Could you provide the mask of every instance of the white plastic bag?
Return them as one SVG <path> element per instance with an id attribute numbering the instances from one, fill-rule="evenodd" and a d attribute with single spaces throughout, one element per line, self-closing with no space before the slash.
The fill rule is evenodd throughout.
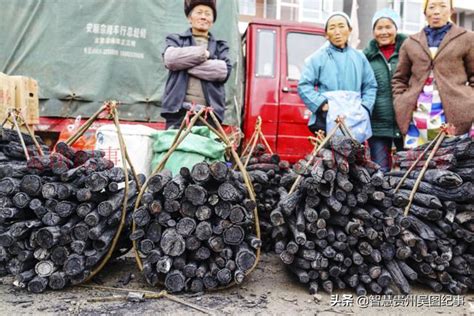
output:
<path id="1" fill-rule="evenodd" d="M 369 113 L 362 105 L 360 93 L 352 91 L 334 91 L 322 93 L 328 100 L 329 109 L 326 120 L 326 128 L 327 132 L 331 131 L 337 124 L 335 121 L 338 116 L 344 116 L 346 126 L 350 129 L 353 136 L 361 143 L 362 143 L 372 136 L 372 132 Z M 336 134 L 342 134 L 339 130 Z"/>

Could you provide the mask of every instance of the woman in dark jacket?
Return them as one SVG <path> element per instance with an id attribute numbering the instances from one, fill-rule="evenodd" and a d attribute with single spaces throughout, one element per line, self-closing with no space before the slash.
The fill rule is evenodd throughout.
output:
<path id="1" fill-rule="evenodd" d="M 394 144 L 399 151 L 403 148 L 403 140 L 395 119 L 392 94 L 391 80 L 398 63 L 398 53 L 400 48 L 406 37 L 404 34 L 396 34 L 400 24 L 400 17 L 396 12 L 390 9 L 383 9 L 375 13 L 372 22 L 374 39 L 370 41 L 364 52 L 374 72 L 378 86 L 375 104 L 371 119 L 372 131 L 373 135 L 369 140 L 369 144 L 371 152 L 372 160 L 379 164 L 384 172 L 391 169 L 391 149 Z"/>

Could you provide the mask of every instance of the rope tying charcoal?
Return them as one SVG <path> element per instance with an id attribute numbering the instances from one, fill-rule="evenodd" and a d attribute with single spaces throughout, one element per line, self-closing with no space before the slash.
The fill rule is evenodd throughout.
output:
<path id="1" fill-rule="evenodd" d="M 262 129 L 262 120 L 260 116 L 259 116 L 256 123 L 254 133 L 253 133 L 251 138 L 242 153 L 241 157 L 243 157 L 248 156 L 245 160 L 244 167 L 246 168 L 248 165 L 250 159 L 254 153 L 259 139 L 264 143 L 265 147 L 270 153 L 272 155 L 274 154 L 263 133 L 261 127 Z"/>
<path id="2" fill-rule="evenodd" d="M 268 143 L 267 140 L 262 132 L 262 119 L 259 115 L 255 124 L 255 129 L 247 145 L 242 153 L 241 157 L 243 157 L 248 156 L 245 160 L 244 166 L 246 169 L 250 159 L 254 153 L 259 139 L 261 139 L 264 144 L 265 145 L 267 150 L 273 155 L 273 153 L 272 149 Z"/>

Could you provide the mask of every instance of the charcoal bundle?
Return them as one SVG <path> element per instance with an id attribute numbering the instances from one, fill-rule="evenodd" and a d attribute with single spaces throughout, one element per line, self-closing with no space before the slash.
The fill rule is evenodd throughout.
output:
<path id="1" fill-rule="evenodd" d="M 452 137 L 446 139 L 442 142 L 440 147 L 436 152 L 433 158 L 429 163 L 429 167 L 433 169 L 441 169 L 448 170 L 461 169 L 472 170 L 474 167 L 474 145 L 472 141 L 469 137 Z M 412 150 L 397 152 L 394 156 L 394 164 L 403 170 L 409 169 L 426 148 L 429 144 L 425 144 Z M 425 163 L 427 158 L 427 155 L 417 163 L 417 168 L 421 169 Z"/>
<path id="2" fill-rule="evenodd" d="M 279 228 L 274 229 L 270 217 L 272 210 L 276 208 L 281 196 L 286 196 L 297 176 L 297 174 L 291 169 L 288 161 L 281 160 L 278 155 L 266 153 L 266 147 L 258 143 L 247 165 L 247 170 L 253 185 L 256 196 L 257 207 L 259 214 L 259 219 L 261 232 L 262 246 L 262 251 L 270 251 L 274 249 L 274 244 L 281 239 L 281 234 Z"/>
<path id="3" fill-rule="evenodd" d="M 389 257 L 390 247 L 386 237 L 398 234 L 398 221 L 400 213 L 392 204 L 392 200 L 384 193 L 390 188 L 378 166 L 370 161 L 364 159 L 364 148 L 351 139 L 341 136 L 334 136 L 329 141 L 326 147 L 320 150 L 315 158 L 310 158 L 295 165 L 295 169 L 303 178 L 295 190 L 282 199 L 278 206 L 272 213 L 272 223 L 287 234 L 287 240 L 277 244 L 275 249 L 281 259 L 300 282 L 309 285 L 310 293 L 314 293 L 321 289 L 330 293 L 334 290 L 348 288 L 354 289 L 358 295 L 364 295 L 369 292 L 379 294 L 391 294 L 398 289 L 405 294 L 411 290 L 408 282 L 398 274 L 399 262 L 385 260 Z"/>
<path id="4" fill-rule="evenodd" d="M 0 179 L 7 176 L 23 174 L 26 170 L 26 156 L 18 133 L 14 130 L 0 127 Z M 22 134 L 23 139 L 29 155 L 31 156 L 35 156 L 39 154 L 38 149 L 37 149 L 31 136 L 26 134 Z M 43 153 L 47 154 L 49 153 L 49 149 L 37 135 L 36 140 L 41 147 Z"/>
<path id="5" fill-rule="evenodd" d="M 112 256 L 119 255 L 132 247 L 129 239 L 118 235 L 119 230 L 130 235 L 133 205 L 137 195 L 136 183 L 130 180 L 128 193 L 124 186 L 126 177 L 123 169 L 114 167 L 113 163 L 105 158 L 103 153 L 95 151 L 77 151 L 63 143 L 59 143 L 55 153 L 48 155 L 31 157 L 22 173 L 16 174 L 0 179 L 0 271 L 14 276 L 16 285 L 37 293 L 50 289 L 58 290 L 70 285 L 82 283 L 95 273 L 98 266 L 108 259 L 113 250 L 116 250 Z M 128 199 L 128 212 L 124 215 L 122 205 L 126 194 Z M 112 249 L 113 242 L 118 246 Z M 143 176 L 139 181 L 144 182 Z"/>
<path id="6" fill-rule="evenodd" d="M 472 176 L 472 168 L 469 177 L 463 166 L 474 159 L 474 142 L 468 138 L 455 137 L 447 139 L 442 144 L 440 150 L 447 150 L 458 158 L 457 162 L 464 162 L 462 168 L 452 165 L 447 168 L 429 168 L 424 175 L 413 200 L 406 218 L 407 226 L 402 228 L 394 243 L 394 249 L 397 259 L 404 260 L 405 269 L 412 271 L 413 279 L 430 287 L 436 292 L 444 290 L 458 295 L 474 289 L 474 190 Z M 410 194 L 419 175 L 419 167 L 410 173 L 398 192 L 392 191 L 393 203 L 400 208 L 406 208 L 409 203 Z M 406 171 L 402 170 L 389 173 L 385 177 L 394 188 L 399 184 Z M 407 156 L 412 154 L 404 151 L 400 156 Z"/>
<path id="7" fill-rule="evenodd" d="M 256 236 L 253 216 L 256 205 L 255 201 L 249 198 L 248 191 L 240 172 L 233 171 L 223 162 L 208 163 L 204 162 L 195 165 L 191 170 L 184 166 L 175 177 L 166 169 L 150 177 L 145 191 L 140 201 L 140 205 L 135 209 L 133 217 L 136 228 L 131 237 L 140 254 L 139 264 L 142 263 L 142 269 L 147 282 L 153 286 L 159 283 L 164 284 L 167 290 L 171 292 L 191 291 L 196 292 L 224 287 L 234 282 L 241 283 L 257 262 L 258 249 L 262 243 Z"/>

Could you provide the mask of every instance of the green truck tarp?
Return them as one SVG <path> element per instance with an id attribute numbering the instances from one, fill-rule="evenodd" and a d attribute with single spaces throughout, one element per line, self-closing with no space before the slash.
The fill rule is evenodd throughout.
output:
<path id="1" fill-rule="evenodd" d="M 93 114 L 105 100 L 119 100 L 122 120 L 161 122 L 160 112 L 161 100 L 167 75 L 161 56 L 166 34 L 184 32 L 190 26 L 184 14 L 183 0 L 0 0 L 0 71 L 10 75 L 24 75 L 38 80 L 40 88 L 40 116 L 59 117 L 87 117 Z M 211 32 L 218 38 L 228 40 L 231 58 L 234 64 L 232 75 L 226 85 L 227 103 L 225 123 L 236 126 L 240 125 L 242 97 L 242 54 L 238 23 L 238 1 L 218 1 L 218 18 Z"/>

